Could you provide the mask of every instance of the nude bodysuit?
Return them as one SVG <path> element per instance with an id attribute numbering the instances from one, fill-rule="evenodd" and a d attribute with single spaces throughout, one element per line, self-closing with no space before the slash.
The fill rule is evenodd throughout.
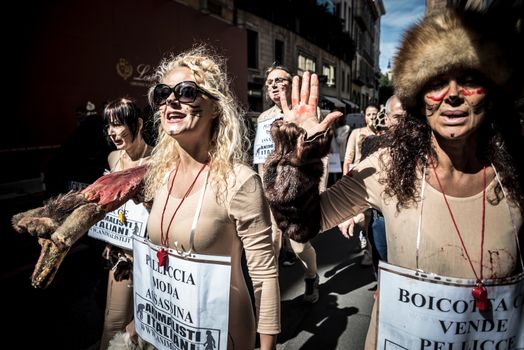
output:
<path id="1" fill-rule="evenodd" d="M 216 288 L 230 288 L 229 329 L 228 349 L 253 349 L 255 345 L 255 332 L 267 334 L 278 334 L 280 330 L 280 304 L 278 274 L 271 239 L 271 224 L 269 207 L 265 199 L 260 178 L 252 169 L 244 165 L 237 165 L 228 181 L 227 195 L 223 204 L 217 203 L 216 192 L 211 180 L 208 182 L 194 238 L 194 252 L 201 254 L 231 256 L 231 286 L 216 286 Z M 187 197 L 176 214 L 170 229 L 169 238 L 172 248 L 175 240 L 187 250 L 189 246 L 189 240 L 193 218 L 202 188 Z M 166 182 L 156 194 L 149 218 L 147 230 L 151 241 L 156 244 L 160 244 L 160 222 L 168 191 Z M 256 322 L 247 286 L 242 273 L 241 258 L 243 248 L 246 255 L 249 274 L 253 283 L 256 311 Z M 165 231 L 174 211 L 181 199 L 171 195 L 165 211 L 164 226 Z"/>

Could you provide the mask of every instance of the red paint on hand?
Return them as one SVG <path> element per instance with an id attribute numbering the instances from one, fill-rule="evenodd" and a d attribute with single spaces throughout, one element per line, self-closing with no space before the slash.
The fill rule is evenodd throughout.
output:
<path id="1" fill-rule="evenodd" d="M 307 112 L 307 107 L 309 106 L 304 105 L 300 105 L 299 107 L 298 105 L 297 113 L 299 114 L 303 114 Z"/>

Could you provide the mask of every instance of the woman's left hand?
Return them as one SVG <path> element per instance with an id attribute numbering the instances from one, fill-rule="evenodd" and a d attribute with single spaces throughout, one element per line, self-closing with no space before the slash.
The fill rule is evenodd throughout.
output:
<path id="1" fill-rule="evenodd" d="M 313 135 L 327 130 L 342 114 L 341 112 L 333 112 L 329 114 L 319 123 L 317 113 L 319 87 L 318 76 L 314 74 L 310 76 L 310 72 L 304 72 L 302 79 L 302 84 L 300 85 L 300 76 L 293 76 L 291 100 L 291 106 L 288 105 L 285 89 L 281 86 L 280 91 L 280 99 L 285 122 L 292 122 L 306 130 L 307 135 Z"/>

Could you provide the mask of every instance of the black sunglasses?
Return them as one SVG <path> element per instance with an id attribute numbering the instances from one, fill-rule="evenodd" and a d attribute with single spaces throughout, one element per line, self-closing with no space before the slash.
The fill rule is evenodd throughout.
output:
<path id="1" fill-rule="evenodd" d="M 160 106 L 166 103 L 169 96 L 173 93 L 177 101 L 181 103 L 193 103 L 196 99 L 199 93 L 203 94 L 214 100 L 218 100 L 218 98 L 214 96 L 210 93 L 197 85 L 194 81 L 183 81 L 172 87 L 168 85 L 164 84 L 159 84 L 154 87 L 153 94 L 153 102 L 156 106 Z"/>

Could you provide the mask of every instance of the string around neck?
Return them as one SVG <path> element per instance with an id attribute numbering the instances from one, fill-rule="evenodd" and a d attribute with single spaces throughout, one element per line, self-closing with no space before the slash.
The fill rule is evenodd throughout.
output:
<path id="1" fill-rule="evenodd" d="M 204 163 L 190 185 L 186 191 L 177 207 L 176 207 L 172 216 L 168 224 L 166 231 L 164 231 L 164 219 L 165 213 L 173 187 L 178 171 L 180 167 L 180 160 L 175 168 L 175 172 L 170 184 L 162 212 L 160 225 L 161 237 L 161 245 L 166 248 L 169 248 L 169 232 L 173 221 L 175 216 L 185 200 L 189 195 L 193 188 L 197 180 L 205 168 L 208 164 L 208 161 L 204 162 Z"/>
<path id="2" fill-rule="evenodd" d="M 436 167 L 434 162 L 430 162 L 436 179 L 443 197 L 445 203 L 451 218 L 456 231 L 469 263 L 475 276 L 477 281 L 479 282 L 483 280 L 483 252 L 485 233 L 485 205 L 486 183 L 486 165 L 483 166 L 483 181 L 482 204 L 482 214 L 481 231 L 480 254 L 480 266 L 478 275 L 477 272 L 473 265 L 472 261 L 468 252 L 457 224 L 453 213 L 449 204 L 442 185 L 439 177 L 436 171 Z"/>

